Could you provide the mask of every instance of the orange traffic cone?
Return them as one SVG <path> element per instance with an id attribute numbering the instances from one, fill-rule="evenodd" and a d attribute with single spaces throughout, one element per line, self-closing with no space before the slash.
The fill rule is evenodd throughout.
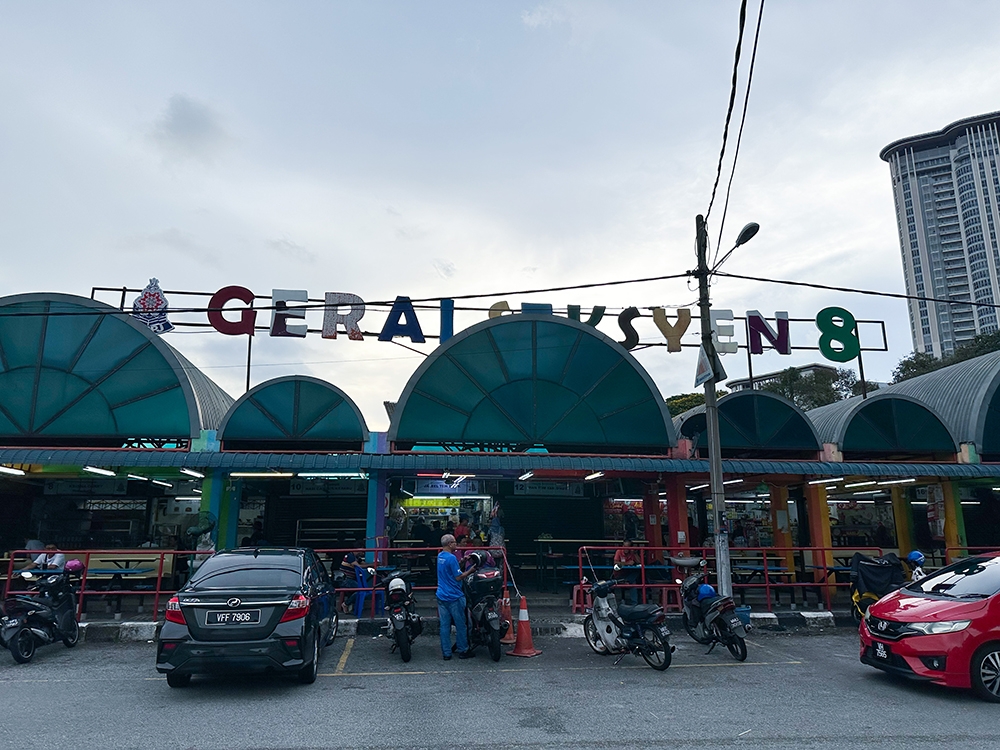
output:
<path id="1" fill-rule="evenodd" d="M 504 587 L 502 595 L 501 606 L 501 619 L 509 623 L 509 628 L 507 632 L 501 640 L 501 643 L 508 645 L 515 643 L 515 624 L 512 617 L 508 588 Z"/>
<path id="2" fill-rule="evenodd" d="M 528 613 L 526 598 L 522 595 L 520 599 L 520 605 L 515 647 L 513 651 L 507 652 L 508 656 L 533 657 L 543 653 L 539 650 L 536 650 L 533 645 L 531 629 Z"/>

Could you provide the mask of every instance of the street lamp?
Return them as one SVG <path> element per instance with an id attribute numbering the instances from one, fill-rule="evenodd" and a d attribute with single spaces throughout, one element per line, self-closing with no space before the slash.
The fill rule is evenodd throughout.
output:
<path id="1" fill-rule="evenodd" d="M 704 217 L 699 214 L 696 218 L 697 257 L 698 265 L 695 273 L 699 283 L 699 304 L 702 340 L 700 363 L 706 363 L 709 370 L 704 381 L 708 447 L 710 467 L 709 481 L 714 523 L 714 533 L 719 593 L 723 596 L 732 596 L 732 581 L 727 532 L 724 526 L 725 503 L 716 390 L 716 382 L 726 377 L 715 349 L 710 316 L 709 276 L 724 263 L 735 249 L 750 240 L 759 230 L 759 224 L 750 222 L 741 231 L 734 246 L 710 269 L 708 263 L 708 237 Z"/>

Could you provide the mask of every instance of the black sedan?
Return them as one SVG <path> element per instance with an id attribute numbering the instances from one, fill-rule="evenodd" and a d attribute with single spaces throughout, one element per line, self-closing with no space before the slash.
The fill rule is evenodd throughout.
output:
<path id="1" fill-rule="evenodd" d="M 316 681 L 320 651 L 335 638 L 339 624 L 334 586 L 324 566 L 312 550 L 301 548 L 232 549 L 213 554 L 198 569 L 189 581 L 166 605 L 165 621 L 158 636 L 156 670 L 166 675 L 170 687 L 188 686 L 192 674 L 268 670 L 293 674 L 304 684 Z"/>

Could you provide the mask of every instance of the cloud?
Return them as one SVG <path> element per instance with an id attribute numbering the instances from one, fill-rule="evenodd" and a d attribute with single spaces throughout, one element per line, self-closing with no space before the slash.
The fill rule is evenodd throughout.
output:
<path id="1" fill-rule="evenodd" d="M 168 258 L 183 255 L 209 267 L 218 268 L 222 266 L 216 259 L 216 254 L 208 247 L 198 242 L 192 234 L 183 231 L 175 227 L 171 227 L 163 230 L 143 235 L 126 238 L 120 244 L 121 248 L 130 252 L 137 251 L 151 253 Z"/>
<path id="2" fill-rule="evenodd" d="M 435 258 L 432 264 L 440 277 L 446 279 L 450 278 L 456 273 L 456 268 L 454 264 L 447 260 L 439 258 Z"/>
<path id="3" fill-rule="evenodd" d="M 151 139 L 166 156 L 177 159 L 191 159 L 211 164 L 231 139 L 221 124 L 219 116 L 209 106 L 181 94 L 175 94 L 168 99 L 167 107 L 154 125 L 150 135 Z"/>
<path id="4" fill-rule="evenodd" d="M 300 261 L 309 262 L 313 262 L 317 259 L 317 255 L 309 250 L 304 246 L 296 243 L 286 237 L 276 239 L 271 239 L 266 241 L 266 245 L 268 249 L 274 252 Z"/>
<path id="5" fill-rule="evenodd" d="M 555 24 L 564 22 L 568 19 L 563 12 L 551 4 L 542 4 L 531 10 L 522 11 L 521 18 L 523 23 L 530 28 L 535 29 L 541 27 L 549 27 Z"/>

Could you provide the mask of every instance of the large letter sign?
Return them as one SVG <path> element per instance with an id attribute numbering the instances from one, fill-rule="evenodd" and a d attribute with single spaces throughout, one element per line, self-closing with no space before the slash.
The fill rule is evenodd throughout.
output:
<path id="1" fill-rule="evenodd" d="M 677 308 L 677 322 L 672 325 L 668 322 L 666 314 L 663 308 L 655 307 L 652 312 L 654 322 L 666 340 L 668 352 L 678 352 L 682 351 L 681 338 L 688 328 L 692 319 L 690 310 L 686 308 Z"/>
<path id="2" fill-rule="evenodd" d="M 846 363 L 858 357 L 860 353 L 860 343 L 858 338 L 856 320 L 850 312 L 842 308 L 836 307 L 829 307 L 820 311 L 816 317 L 816 324 L 821 333 L 818 345 L 823 356 L 832 361 Z M 839 344 L 839 348 L 832 346 L 833 341 Z"/>
<path id="3" fill-rule="evenodd" d="M 756 310 L 751 310 L 746 313 L 748 328 L 748 343 L 751 354 L 763 354 L 763 348 L 762 337 L 766 338 L 774 349 L 781 355 L 791 355 L 791 345 L 789 331 L 789 321 L 787 312 L 775 312 L 777 331 L 773 330 L 761 313 Z"/>
<path id="4" fill-rule="evenodd" d="M 719 309 L 710 311 L 710 316 L 712 335 L 715 346 L 716 352 L 720 354 L 734 353 L 738 352 L 738 342 L 734 339 L 735 333 L 734 325 L 730 324 L 723 325 L 723 321 L 732 321 L 734 318 L 732 310 L 727 310 Z M 722 340 L 724 336 L 726 340 Z"/>
<path id="5" fill-rule="evenodd" d="M 390 341 L 396 336 L 408 336 L 413 343 L 424 343 L 425 339 L 415 312 L 409 298 L 404 296 L 397 296 L 390 311 L 385 324 L 379 335 L 379 341 Z M 401 318 L 405 319 L 405 323 L 401 323 Z"/>
<path id="6" fill-rule="evenodd" d="M 306 290 L 286 290 L 276 289 L 272 291 L 273 306 L 270 336 L 275 337 L 293 337 L 304 338 L 307 334 L 307 325 L 303 323 L 289 323 L 288 319 L 305 319 L 305 309 L 288 308 L 287 303 L 291 301 L 298 302 L 308 302 L 308 294 Z"/>
<path id="7" fill-rule="evenodd" d="M 322 338 L 329 339 L 337 339 L 338 325 L 342 325 L 351 341 L 363 341 L 363 334 L 358 323 L 365 313 L 365 305 L 363 300 L 357 295 L 346 293 L 334 293 L 326 292 L 325 297 L 325 307 L 322 332 Z M 339 307 L 348 307 L 349 311 L 345 313 L 340 312 Z"/>
<path id="8" fill-rule="evenodd" d="M 240 311 L 240 319 L 236 321 L 230 321 L 225 318 L 222 311 L 227 302 L 238 300 L 248 304 L 252 303 L 255 297 L 250 290 L 240 286 L 227 286 L 217 291 L 212 297 L 209 303 L 208 318 L 211 325 L 220 333 L 227 335 L 254 335 L 254 327 L 257 313 L 251 308 L 245 308 Z"/>

